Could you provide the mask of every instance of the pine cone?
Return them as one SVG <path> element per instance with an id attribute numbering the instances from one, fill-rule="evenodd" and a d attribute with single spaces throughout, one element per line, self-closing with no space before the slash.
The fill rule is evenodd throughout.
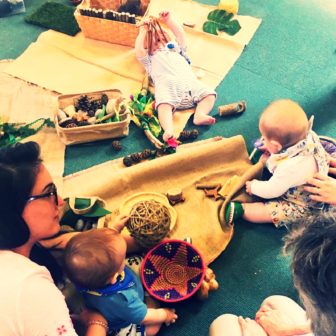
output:
<path id="1" fill-rule="evenodd" d="M 141 152 L 142 156 L 142 159 L 148 159 L 151 155 L 151 150 L 149 149 L 144 149 L 142 153 Z"/>
<path id="2" fill-rule="evenodd" d="M 178 139 L 182 141 L 187 140 L 191 137 L 190 136 L 191 132 L 189 130 L 185 130 L 181 132 Z"/>
<path id="3" fill-rule="evenodd" d="M 63 127 L 67 128 L 74 128 L 79 126 L 74 122 L 71 123 L 69 123 Z"/>
<path id="4" fill-rule="evenodd" d="M 115 141 L 112 141 L 112 146 L 115 151 L 120 151 L 122 149 L 121 142 L 117 140 L 113 140 Z"/>
<path id="5" fill-rule="evenodd" d="M 79 97 L 75 105 L 75 107 L 76 111 L 81 110 L 87 112 L 89 110 L 91 105 L 89 99 L 87 95 L 83 95 Z"/>
<path id="6" fill-rule="evenodd" d="M 85 120 L 84 120 L 82 121 L 78 121 L 77 124 L 79 126 L 86 126 L 91 124 L 87 121 Z"/>
<path id="7" fill-rule="evenodd" d="M 193 140 L 197 138 L 199 134 L 199 131 L 197 129 L 193 129 L 192 131 L 191 129 L 190 135 L 190 139 L 194 139 Z"/>
<path id="8" fill-rule="evenodd" d="M 133 162 L 133 161 L 130 156 L 127 156 L 123 158 L 123 164 L 127 167 L 132 166 Z"/>
<path id="9" fill-rule="evenodd" d="M 184 141 L 185 140 L 193 140 L 197 138 L 199 134 L 198 130 L 194 129 L 192 130 L 185 130 L 180 133 L 178 140 Z"/>
<path id="10" fill-rule="evenodd" d="M 130 155 L 130 156 L 134 163 L 139 163 L 142 159 L 141 153 L 134 153 Z"/>

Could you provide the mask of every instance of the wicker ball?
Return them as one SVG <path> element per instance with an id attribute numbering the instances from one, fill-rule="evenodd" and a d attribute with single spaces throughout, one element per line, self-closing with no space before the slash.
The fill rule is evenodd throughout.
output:
<path id="1" fill-rule="evenodd" d="M 136 203 L 132 208 L 130 214 L 130 218 L 127 224 L 127 227 L 131 234 L 134 238 L 141 246 L 146 247 L 150 247 L 154 246 L 162 240 L 168 233 L 170 228 L 171 218 L 170 213 L 168 209 L 165 205 L 154 200 L 147 200 Z"/>

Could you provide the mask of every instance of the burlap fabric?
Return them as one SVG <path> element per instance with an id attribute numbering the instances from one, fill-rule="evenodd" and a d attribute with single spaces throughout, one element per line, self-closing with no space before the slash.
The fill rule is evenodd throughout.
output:
<path id="1" fill-rule="evenodd" d="M 227 227 L 223 224 L 223 231 L 219 221 L 218 208 L 222 203 L 206 197 L 203 191 L 196 189 L 195 184 L 201 181 L 215 181 L 223 184 L 234 175 L 243 175 L 252 165 L 249 160 L 244 141 L 241 135 L 226 139 L 216 138 L 186 146 L 182 146 L 177 153 L 146 162 L 127 168 L 122 167 L 121 161 L 112 161 L 69 176 L 64 179 L 64 196 L 87 195 L 97 195 L 106 201 L 108 209 L 116 214 L 119 207 L 127 197 L 139 192 L 157 192 L 166 193 L 169 188 L 181 188 L 185 197 L 185 202 L 173 206 L 177 212 L 177 222 L 173 230 L 170 234 L 170 238 L 184 239 L 186 237 L 191 237 L 193 243 L 201 252 L 207 264 L 211 262 L 225 249 L 233 234 L 233 227 Z M 236 196 L 238 200 L 247 202 L 251 200 L 249 196 L 242 192 Z"/>

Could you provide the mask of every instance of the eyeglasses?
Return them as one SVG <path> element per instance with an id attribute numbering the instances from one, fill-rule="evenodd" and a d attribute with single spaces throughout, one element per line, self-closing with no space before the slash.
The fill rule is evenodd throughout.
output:
<path id="1" fill-rule="evenodd" d="M 53 196 L 54 198 L 54 202 L 57 207 L 58 205 L 58 198 L 57 189 L 55 184 L 51 184 L 50 189 L 52 189 L 48 192 L 43 193 L 35 195 L 30 196 L 27 200 L 27 203 L 40 199 L 47 198 Z"/>

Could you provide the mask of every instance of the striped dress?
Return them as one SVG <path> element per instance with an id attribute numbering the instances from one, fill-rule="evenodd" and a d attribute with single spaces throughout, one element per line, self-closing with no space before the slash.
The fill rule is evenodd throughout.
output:
<path id="1" fill-rule="evenodd" d="M 191 68 L 185 55 L 185 51 L 177 47 L 172 50 L 166 47 L 156 51 L 153 55 L 147 55 L 138 59 L 144 66 L 148 74 L 152 78 L 155 88 L 155 94 L 156 108 L 163 103 L 167 103 L 173 106 L 173 110 L 178 109 L 185 109 L 193 107 L 201 100 L 205 97 L 211 94 L 216 95 L 216 92 L 197 79 Z"/>

